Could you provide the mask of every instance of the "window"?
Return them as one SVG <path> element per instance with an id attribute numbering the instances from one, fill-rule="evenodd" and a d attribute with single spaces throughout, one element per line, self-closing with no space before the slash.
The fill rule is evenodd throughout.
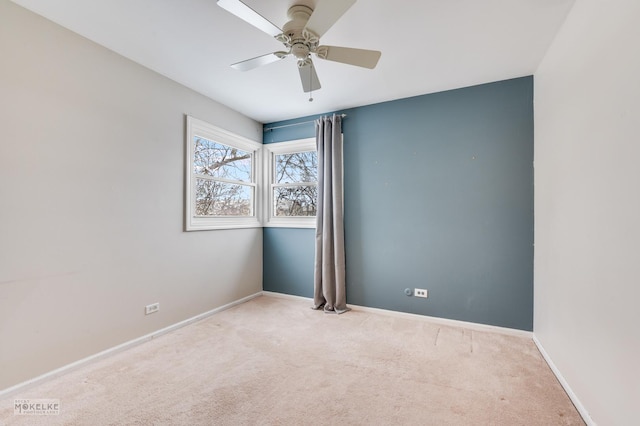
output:
<path id="1" fill-rule="evenodd" d="M 187 231 L 195 230 L 257 227 L 261 226 L 257 212 L 259 212 L 259 194 L 257 184 L 258 169 L 261 144 L 236 135 L 192 117 L 187 117 L 186 166 L 186 214 L 185 227 Z"/>
<path id="2" fill-rule="evenodd" d="M 317 158 L 315 138 L 264 145 L 265 157 L 265 214 L 265 226 L 296 227 L 315 227 L 315 220 L 317 204 Z"/>

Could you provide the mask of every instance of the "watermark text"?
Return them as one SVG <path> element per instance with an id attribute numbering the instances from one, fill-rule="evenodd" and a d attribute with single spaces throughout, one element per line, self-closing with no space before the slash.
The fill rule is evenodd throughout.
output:
<path id="1" fill-rule="evenodd" d="M 60 412 L 60 403 L 58 399 L 14 399 L 14 415 L 58 415 Z"/>

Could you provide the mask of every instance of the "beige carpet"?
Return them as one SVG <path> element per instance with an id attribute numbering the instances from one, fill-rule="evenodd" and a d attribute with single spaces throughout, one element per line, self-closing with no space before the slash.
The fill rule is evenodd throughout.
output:
<path id="1" fill-rule="evenodd" d="M 56 416 L 14 416 L 13 399 L 0 401 L 0 424 L 25 425 L 318 425 L 324 424 L 385 425 L 573 425 L 584 423 L 530 339 L 439 325 L 418 319 L 402 318 L 360 311 L 352 311 L 339 316 L 311 310 L 307 301 L 262 296 L 139 346 L 96 362 L 18 394 L 15 398 L 51 398 L 60 400 L 60 414 Z"/>

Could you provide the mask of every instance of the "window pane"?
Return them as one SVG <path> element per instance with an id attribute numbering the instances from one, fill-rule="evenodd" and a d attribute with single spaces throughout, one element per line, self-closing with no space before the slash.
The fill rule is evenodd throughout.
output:
<path id="1" fill-rule="evenodd" d="M 251 182 L 252 169 L 251 162 L 251 154 L 247 152 L 216 142 L 215 142 L 196 136 L 194 138 L 194 153 L 193 172 L 197 174 L 243 182 Z"/>
<path id="2" fill-rule="evenodd" d="M 251 186 L 241 185 L 202 179 L 196 179 L 195 210 L 196 216 L 253 216 L 253 189 Z"/>
<path id="3" fill-rule="evenodd" d="M 275 155 L 275 183 L 286 183 L 317 182 L 317 154 L 314 150 L 307 152 L 301 152 L 289 154 Z"/>
<path id="4" fill-rule="evenodd" d="M 317 185 L 309 185 L 307 186 L 298 186 L 274 187 L 274 214 L 276 217 L 291 216 L 316 216 Z"/>

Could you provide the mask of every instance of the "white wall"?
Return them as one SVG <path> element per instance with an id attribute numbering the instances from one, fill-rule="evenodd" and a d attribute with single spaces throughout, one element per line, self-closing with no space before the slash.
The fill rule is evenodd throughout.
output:
<path id="1" fill-rule="evenodd" d="M 534 333 L 595 423 L 602 425 L 640 424 L 640 176 L 640 2 L 636 0 L 578 0 L 535 76 L 535 306 Z"/>
<path id="2" fill-rule="evenodd" d="M 0 0 L 0 390 L 58 367 L 254 293 L 262 289 L 262 229 L 183 233 L 183 206 L 184 116 L 185 112 L 260 142 L 262 125 L 103 48 L 5 0 Z M 143 306 L 160 301 L 160 312 L 145 317 Z"/>

